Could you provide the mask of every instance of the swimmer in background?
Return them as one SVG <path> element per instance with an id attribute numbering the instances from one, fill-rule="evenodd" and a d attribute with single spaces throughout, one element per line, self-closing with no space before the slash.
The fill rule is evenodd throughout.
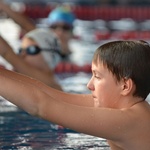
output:
<path id="1" fill-rule="evenodd" d="M 19 50 L 18 49 L 18 54 L 15 53 L 12 48 L 3 37 L 0 36 L 0 55 L 7 61 L 12 65 L 14 71 L 18 72 L 22 74 L 26 75 L 39 80 L 48 85 L 59 90 L 62 90 L 61 86 L 58 83 L 55 76 L 54 71 L 54 70 L 57 65 L 61 60 L 61 55 L 60 57 L 61 50 L 60 43 L 55 34 L 51 31 L 46 32 L 46 30 L 40 29 L 36 29 L 29 32 L 22 38 L 21 42 L 21 46 Z"/>
<path id="2" fill-rule="evenodd" d="M 0 68 L 0 91 L 0 95 L 32 115 L 63 126 L 70 129 L 86 134 L 107 139 L 110 146 L 111 150 L 150 150 L 150 104 L 145 100 L 150 91 L 150 48 L 149 44 L 143 41 L 113 41 L 100 46 L 95 52 L 92 62 L 92 76 L 87 86 L 91 90 L 91 94 L 75 94 L 67 93 L 51 88 L 40 82 L 17 73 Z"/>
<path id="3" fill-rule="evenodd" d="M 75 19 L 75 16 L 67 6 L 61 6 L 56 8 L 50 12 L 47 18 L 47 23 L 48 29 L 49 29 L 53 30 L 58 37 L 61 43 L 62 51 L 61 56 L 62 54 L 62 60 L 66 60 L 70 59 L 68 58 L 71 52 L 69 45 L 69 42 L 70 40 L 73 36 L 72 32 L 73 28 L 73 24 Z M 10 8 L 9 5 L 6 4 L 2 1 L 0 1 L 0 10 L 4 12 L 11 18 L 19 25 L 21 26 L 21 27 L 24 31 L 26 33 L 33 30 L 37 28 L 36 24 L 27 17 L 20 13 Z"/>
<path id="4" fill-rule="evenodd" d="M 75 19 L 75 15 L 71 12 L 72 11 L 68 9 L 70 8 L 64 7 L 57 7 L 49 13 L 47 20 L 47 24 L 55 33 L 58 37 L 61 43 L 61 45 L 63 50 L 62 57 L 65 59 L 63 60 L 68 59 L 69 59 L 68 57 L 71 52 L 70 48 L 69 47 L 69 41 L 72 39 L 73 35 L 72 31 L 73 29 L 73 24 Z"/>

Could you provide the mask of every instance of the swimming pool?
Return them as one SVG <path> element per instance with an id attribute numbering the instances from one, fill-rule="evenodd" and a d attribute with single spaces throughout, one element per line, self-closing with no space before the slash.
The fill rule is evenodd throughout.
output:
<path id="1" fill-rule="evenodd" d="M 44 120 L 31 116 L 25 112 L 19 109 L 14 105 L 7 101 L 1 98 L 0 103 L 0 149 L 3 150 L 109 150 L 109 148 L 107 144 L 105 139 L 103 139 L 76 132 L 71 130 L 62 128 L 62 127 L 55 124 L 53 124 Z M 89 92 L 86 87 L 86 85 L 91 75 L 89 74 L 81 73 L 77 73 L 79 74 L 65 74 L 61 75 L 61 80 L 62 78 L 64 79 L 60 81 L 65 91 L 77 93 L 87 93 Z"/>

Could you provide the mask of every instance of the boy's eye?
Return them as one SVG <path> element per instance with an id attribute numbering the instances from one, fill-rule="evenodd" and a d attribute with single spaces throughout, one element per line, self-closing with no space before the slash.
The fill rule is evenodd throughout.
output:
<path id="1" fill-rule="evenodd" d="M 99 74 L 97 74 L 94 70 L 93 72 L 93 77 L 97 79 L 100 79 L 101 78 Z"/>
<path id="2" fill-rule="evenodd" d="M 100 77 L 96 75 L 94 75 L 95 78 L 100 79 Z"/>

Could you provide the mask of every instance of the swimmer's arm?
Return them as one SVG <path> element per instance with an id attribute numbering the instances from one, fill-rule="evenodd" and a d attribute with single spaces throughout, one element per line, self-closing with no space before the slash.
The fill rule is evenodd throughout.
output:
<path id="1" fill-rule="evenodd" d="M 22 14 L 18 12 L 11 9 L 10 6 L 1 1 L 0 2 L 0 10 L 4 11 L 7 15 L 11 18 L 18 24 L 27 32 L 28 32 L 36 28 L 36 26 L 29 18 Z"/>
<path id="2" fill-rule="evenodd" d="M 58 92 L 61 96 L 61 100 L 55 99 L 57 97 L 52 97 L 30 83 L 31 79 L 25 76 L 21 79 L 22 76 L 20 74 L 20 79 L 12 79 L 11 76 L 16 73 L 10 72 L 9 75 L 10 77 L 3 75 L 3 68 L 0 72 L 0 95 L 16 105 L 30 114 L 44 119 L 63 126 L 74 130 L 80 132 L 104 138 L 111 140 L 121 140 L 130 133 L 132 129 L 130 125 L 134 125 L 139 123 L 134 123 L 135 121 L 133 113 L 129 113 L 121 110 L 102 108 L 86 107 L 74 105 L 64 102 L 65 96 Z M 49 90 L 52 92 L 54 91 Z M 82 96 L 81 99 L 82 101 Z"/>
<path id="3" fill-rule="evenodd" d="M 62 90 L 61 86 L 55 81 L 54 73 L 49 68 L 49 71 L 45 72 L 47 71 L 42 71 L 28 64 L 17 55 L 14 52 L 9 44 L 0 36 L 0 55 L 6 60 L 14 67 L 17 72 L 24 74 L 39 80 L 48 85 L 49 86 L 50 86 L 57 89 Z"/>

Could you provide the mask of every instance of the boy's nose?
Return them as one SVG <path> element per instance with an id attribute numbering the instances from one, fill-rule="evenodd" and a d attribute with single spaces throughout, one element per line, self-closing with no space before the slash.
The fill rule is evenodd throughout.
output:
<path id="1" fill-rule="evenodd" d="M 92 78 L 91 78 L 87 85 L 87 88 L 92 91 L 94 90 L 94 86 L 92 82 Z"/>

